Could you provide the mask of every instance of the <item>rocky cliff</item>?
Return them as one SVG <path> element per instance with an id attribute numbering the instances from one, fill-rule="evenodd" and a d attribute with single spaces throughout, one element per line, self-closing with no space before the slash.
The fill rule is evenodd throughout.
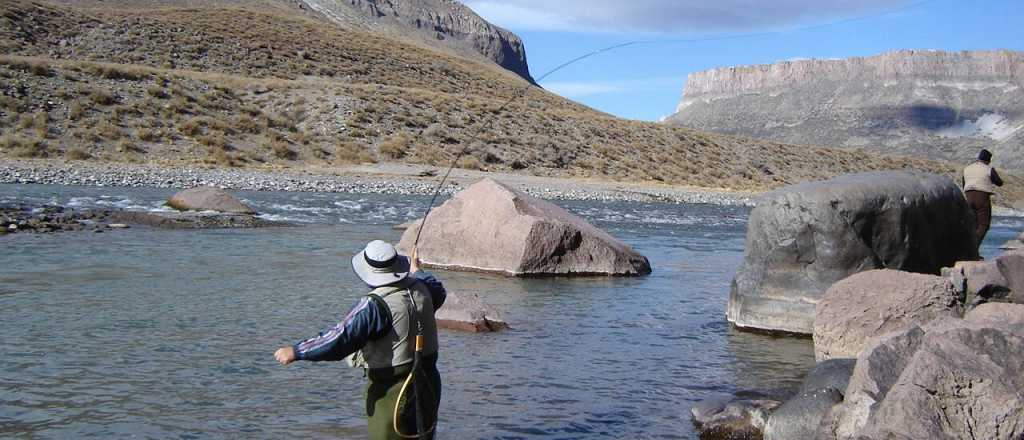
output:
<path id="1" fill-rule="evenodd" d="M 307 6 L 334 21 L 347 25 L 361 25 L 417 39 L 432 46 L 452 49 L 463 55 L 481 55 L 530 82 L 534 82 L 529 72 L 524 45 L 518 36 L 509 31 L 493 25 L 459 2 L 452 0 L 300 0 Z"/>
<path id="2" fill-rule="evenodd" d="M 1003 50 L 959 52 L 905 50 L 869 57 L 834 60 L 798 60 L 765 65 L 719 68 L 689 75 L 681 103 L 668 123 L 707 130 L 786 142 L 854 148 L 964 162 L 975 156 L 979 147 L 994 150 L 996 166 L 1019 168 L 1024 164 L 1021 142 L 1024 132 L 1024 53 Z"/>

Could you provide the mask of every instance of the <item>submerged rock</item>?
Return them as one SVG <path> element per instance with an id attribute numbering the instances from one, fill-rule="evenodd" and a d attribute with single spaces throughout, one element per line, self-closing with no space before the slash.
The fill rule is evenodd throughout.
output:
<path id="1" fill-rule="evenodd" d="M 958 317 L 963 315 L 962 299 L 948 279 L 938 276 L 888 270 L 873 270 L 853 275 L 834 284 L 817 305 L 813 332 L 815 356 L 818 361 L 833 358 L 852 358 L 858 355 L 870 339 L 912 324 L 922 325 L 936 318 L 944 316 Z"/>
<path id="2" fill-rule="evenodd" d="M 727 318 L 738 327 L 807 334 L 812 332 L 815 306 L 832 284 L 855 273 L 873 269 L 887 268 L 911 272 L 938 274 L 941 268 L 951 266 L 957 261 L 977 259 L 977 249 L 974 237 L 974 219 L 959 188 L 949 177 L 909 171 L 888 171 L 842 176 L 828 181 L 807 183 L 786 187 L 767 194 L 750 214 L 744 261 L 733 281 L 727 311 Z"/>
<path id="3" fill-rule="evenodd" d="M 188 189 L 175 194 L 167 201 L 167 205 L 181 211 L 212 211 L 224 213 L 254 215 L 256 211 L 231 194 L 219 188 L 205 186 Z"/>
<path id="4" fill-rule="evenodd" d="M 436 312 L 435 316 L 437 327 L 470 332 L 491 332 L 500 331 L 508 328 L 508 324 L 503 320 L 497 311 L 485 303 L 475 294 L 458 293 L 449 291 L 443 306 Z"/>
<path id="5" fill-rule="evenodd" d="M 768 399 L 747 399 L 724 396 L 701 401 L 691 408 L 692 421 L 699 431 L 701 440 L 760 440 L 763 435 L 763 430 L 771 412 L 779 406 L 780 402 Z"/>
<path id="6" fill-rule="evenodd" d="M 449 269 L 494 272 L 517 276 L 560 275 L 643 275 L 652 271 L 647 258 L 637 253 L 629 246 L 560 207 L 536 198 L 491 179 L 484 179 L 461 191 L 428 215 L 418 248 L 424 265 Z M 406 230 L 399 244 L 399 249 L 410 250 L 423 222 L 417 221 Z"/>
<path id="7" fill-rule="evenodd" d="M 128 211 L 111 212 L 110 218 L 114 221 L 125 224 L 135 224 L 166 229 L 207 229 L 230 228 L 250 228 L 280 226 L 285 226 L 289 224 L 265 220 L 251 215 L 229 214 L 198 212 L 164 213 L 159 213 Z"/>

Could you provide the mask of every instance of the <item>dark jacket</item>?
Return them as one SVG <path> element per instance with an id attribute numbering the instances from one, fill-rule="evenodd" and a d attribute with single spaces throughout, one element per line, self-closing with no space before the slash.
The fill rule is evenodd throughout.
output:
<path id="1" fill-rule="evenodd" d="M 336 325 L 320 333 L 316 336 L 295 344 L 294 349 L 297 360 L 318 361 L 338 361 L 363 348 L 367 342 L 387 335 L 392 326 L 392 317 L 387 307 L 365 295 L 351 308 L 344 319 Z M 413 282 L 425 284 L 431 296 L 435 311 L 441 308 L 446 298 L 446 291 L 442 283 L 428 272 L 420 271 L 412 275 Z"/>

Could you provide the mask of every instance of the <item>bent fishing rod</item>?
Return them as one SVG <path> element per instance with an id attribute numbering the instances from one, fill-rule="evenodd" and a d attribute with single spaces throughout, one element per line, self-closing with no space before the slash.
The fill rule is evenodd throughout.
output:
<path id="1" fill-rule="evenodd" d="M 823 24 L 804 27 L 787 31 L 774 31 L 700 38 L 653 40 L 638 40 L 615 44 L 589 52 L 568 60 L 544 73 L 533 83 L 529 83 L 518 89 L 494 111 L 482 120 L 480 129 L 469 133 L 468 140 L 451 162 L 435 189 L 426 209 L 424 216 L 420 222 L 412 248 L 416 249 L 429 216 L 441 191 L 458 161 L 469 151 L 474 142 L 479 141 L 479 134 L 490 129 L 494 119 L 493 115 L 499 114 L 518 98 L 526 96 L 530 89 L 551 75 L 569 66 L 599 54 L 634 45 L 647 44 L 691 43 L 762 37 L 809 29 L 817 29 L 896 13 L 917 8 L 938 0 L 925 0 L 871 15 L 855 17 Z M 417 326 L 413 367 L 399 393 L 399 400 L 411 383 L 413 387 L 415 402 L 417 435 L 403 435 L 398 429 L 399 421 L 397 404 L 394 416 L 394 427 L 401 437 L 423 439 L 436 428 L 436 419 L 429 429 L 425 426 L 424 417 L 421 410 L 423 406 L 422 393 L 415 376 L 421 367 L 420 363 L 424 342 L 422 321 L 415 311 L 415 301 L 410 290 L 407 297 L 411 303 L 411 312 L 415 317 Z"/>
<path id="2" fill-rule="evenodd" d="M 451 162 L 435 189 L 418 228 L 414 242 L 413 247 L 417 246 L 422 232 L 438 196 L 456 164 L 469 150 L 474 142 L 479 140 L 479 133 L 488 131 L 494 120 L 493 116 L 501 113 L 510 104 L 519 97 L 525 97 L 531 88 L 540 83 L 549 76 L 569 66 L 586 59 L 603 53 L 635 45 L 654 44 L 679 44 L 754 38 L 776 35 L 781 35 L 805 30 L 818 29 L 899 13 L 918 8 L 939 0 L 923 0 L 913 3 L 872 14 L 837 20 L 823 24 L 803 26 L 794 29 L 705 37 L 677 39 L 637 40 L 620 43 L 605 47 L 589 52 L 568 60 L 544 73 L 533 83 L 528 83 L 515 91 L 511 97 L 505 101 L 495 110 L 482 121 L 481 128 L 475 132 L 470 132 L 468 141 Z"/>

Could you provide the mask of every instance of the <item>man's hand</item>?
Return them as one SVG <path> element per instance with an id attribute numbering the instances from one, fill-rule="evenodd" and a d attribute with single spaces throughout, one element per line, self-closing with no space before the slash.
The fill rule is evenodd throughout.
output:
<path id="1" fill-rule="evenodd" d="M 420 269 L 420 262 L 418 256 L 418 249 L 414 246 L 411 252 L 409 257 L 410 261 L 410 273 L 417 273 Z"/>
<path id="2" fill-rule="evenodd" d="M 296 360 L 296 356 L 293 347 L 288 346 L 279 348 L 274 354 L 275 359 L 282 365 L 286 365 Z"/>

